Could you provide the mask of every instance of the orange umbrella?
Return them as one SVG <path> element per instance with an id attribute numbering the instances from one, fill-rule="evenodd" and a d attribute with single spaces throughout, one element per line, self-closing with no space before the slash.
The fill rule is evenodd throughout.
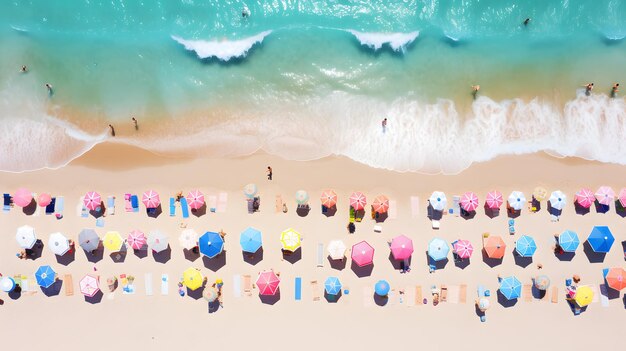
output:
<path id="1" fill-rule="evenodd" d="M 322 205 L 328 208 L 330 208 L 336 205 L 337 201 L 337 196 L 336 192 L 330 189 L 322 191 L 321 199 Z"/>
<path id="2" fill-rule="evenodd" d="M 506 249 L 506 245 L 503 240 L 500 236 L 490 236 L 484 240 L 484 249 L 486 253 L 489 258 L 498 259 L 503 258 Z"/>
<path id="3" fill-rule="evenodd" d="M 380 195 L 375 198 L 375 199 L 372 205 L 376 213 L 386 213 L 389 209 L 389 199 L 384 195 Z"/>
<path id="4" fill-rule="evenodd" d="M 622 268 L 611 268 L 607 274 L 606 279 L 608 286 L 616 290 L 621 290 L 626 288 L 626 271 Z"/>

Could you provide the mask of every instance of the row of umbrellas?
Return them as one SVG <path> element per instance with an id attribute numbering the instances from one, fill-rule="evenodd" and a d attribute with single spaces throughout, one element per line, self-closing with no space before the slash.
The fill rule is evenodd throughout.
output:
<path id="1" fill-rule="evenodd" d="M 186 197 L 188 204 L 191 209 L 201 209 L 205 204 L 205 195 L 199 190 L 190 190 Z M 146 208 L 151 209 L 159 207 L 161 204 L 160 195 L 154 190 L 148 190 L 142 194 L 142 202 Z M 100 194 L 94 191 L 92 191 L 85 194 L 83 202 L 85 207 L 90 210 L 96 210 L 102 205 L 102 198 Z"/>

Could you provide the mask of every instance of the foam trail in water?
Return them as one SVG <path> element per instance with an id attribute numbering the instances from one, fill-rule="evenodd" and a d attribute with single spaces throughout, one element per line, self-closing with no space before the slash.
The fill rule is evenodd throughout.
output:
<path id="1" fill-rule="evenodd" d="M 419 35 L 419 31 L 417 31 L 406 33 L 388 33 L 366 32 L 361 32 L 353 30 L 346 30 L 350 33 L 355 36 L 360 43 L 375 50 L 379 50 L 385 45 L 387 45 L 395 51 L 400 51 L 404 50 L 406 46 L 413 42 Z"/>
<path id="2" fill-rule="evenodd" d="M 195 52 L 200 59 L 213 58 L 213 57 L 223 61 L 228 61 L 233 58 L 245 57 L 247 53 L 254 45 L 263 41 L 265 37 L 269 35 L 272 31 L 266 31 L 250 37 L 238 40 L 215 40 L 211 41 L 199 40 L 187 40 L 173 35 L 170 37 L 185 47 L 185 49 Z"/>

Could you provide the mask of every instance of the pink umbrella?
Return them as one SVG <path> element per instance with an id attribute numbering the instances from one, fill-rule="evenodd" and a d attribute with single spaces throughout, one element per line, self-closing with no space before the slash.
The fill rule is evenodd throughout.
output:
<path id="1" fill-rule="evenodd" d="M 622 188 L 619 193 L 618 197 L 619 201 L 623 207 L 626 207 L 626 188 Z"/>
<path id="2" fill-rule="evenodd" d="M 380 213 L 386 213 L 389 209 L 389 200 L 385 195 L 381 195 L 376 197 L 372 205 L 374 209 L 375 212 Z"/>
<path id="3" fill-rule="evenodd" d="M 43 193 L 38 196 L 37 202 L 39 206 L 43 207 L 47 206 L 51 203 L 52 199 L 51 200 L 51 195 L 46 193 Z"/>
<path id="4" fill-rule="evenodd" d="M 589 189 L 587 188 L 583 188 L 575 194 L 575 200 L 578 204 L 584 208 L 588 208 L 592 206 L 592 205 L 595 201 L 595 197 L 593 192 Z"/>
<path id="5" fill-rule="evenodd" d="M 33 198 L 31 193 L 28 189 L 24 188 L 19 188 L 15 193 L 13 196 L 13 200 L 15 204 L 21 207 L 25 207 L 29 205 L 32 201 Z"/>
<path id="6" fill-rule="evenodd" d="M 500 208 L 504 201 L 502 193 L 496 190 L 487 193 L 486 200 L 487 207 L 491 209 L 498 209 Z"/>
<path id="7" fill-rule="evenodd" d="M 462 259 L 469 258 L 473 252 L 473 245 L 467 240 L 458 240 L 454 243 L 453 248 L 455 253 Z"/>
<path id="8" fill-rule="evenodd" d="M 353 192 L 350 197 L 350 206 L 356 211 L 362 210 L 364 209 L 367 202 L 366 199 L 365 195 L 361 192 Z"/>
<path id="9" fill-rule="evenodd" d="M 365 241 L 361 241 L 352 247 L 352 252 L 351 257 L 353 262 L 357 264 L 360 268 L 361 267 L 372 264 L 373 263 L 374 249 L 370 244 Z"/>
<path id="10" fill-rule="evenodd" d="M 81 279 L 79 284 L 81 293 L 86 296 L 88 297 L 92 297 L 99 291 L 100 291 L 99 287 L 98 280 L 97 278 L 90 275 L 87 275 Z"/>
<path id="11" fill-rule="evenodd" d="M 277 291 L 279 286 L 280 280 L 273 271 L 267 271 L 259 274 L 257 279 L 256 284 L 259 289 L 259 295 L 275 295 Z"/>
<path id="12" fill-rule="evenodd" d="M 153 190 L 149 190 L 145 192 L 144 192 L 142 197 L 142 201 L 146 208 L 157 208 L 160 204 L 160 199 L 158 193 Z"/>
<path id="13" fill-rule="evenodd" d="M 92 211 L 96 210 L 99 206 L 100 207 L 102 202 L 100 194 L 94 191 L 93 191 L 86 193 L 83 202 L 86 208 Z"/>
<path id="14" fill-rule="evenodd" d="M 391 243 L 390 247 L 393 257 L 397 260 L 403 260 L 409 258 L 413 252 L 413 245 L 412 240 L 404 235 L 399 236 L 394 238 Z"/>
<path id="15" fill-rule="evenodd" d="M 131 231 L 128 236 L 127 239 L 128 244 L 135 250 L 140 250 L 145 246 L 147 242 L 147 238 L 144 233 L 140 231 L 135 229 L 136 230 Z"/>
<path id="16" fill-rule="evenodd" d="M 203 193 L 196 189 L 189 192 L 187 196 L 187 200 L 189 205 L 191 209 L 195 209 L 195 210 L 199 209 L 205 204 L 205 200 L 204 195 Z"/>
<path id="17" fill-rule="evenodd" d="M 328 208 L 330 208 L 336 205 L 337 201 L 337 195 L 335 191 L 329 189 L 322 192 L 321 199 L 322 205 Z"/>
<path id="18" fill-rule="evenodd" d="M 464 209 L 463 210 L 470 212 L 475 211 L 478 206 L 479 202 L 479 200 L 476 194 L 472 192 L 467 192 L 462 195 L 460 202 L 460 206 Z"/>
<path id="19" fill-rule="evenodd" d="M 611 187 L 607 186 L 602 186 L 596 191 L 595 196 L 599 203 L 605 205 L 609 205 L 614 201 L 615 197 L 615 193 L 613 189 Z"/>

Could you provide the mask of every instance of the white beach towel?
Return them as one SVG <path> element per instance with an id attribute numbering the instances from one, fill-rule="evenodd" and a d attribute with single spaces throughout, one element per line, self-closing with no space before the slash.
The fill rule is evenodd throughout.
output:
<path id="1" fill-rule="evenodd" d="M 458 304 L 460 300 L 460 286 L 458 285 L 447 285 L 447 302 Z"/>
<path id="2" fill-rule="evenodd" d="M 29 280 L 23 277 L 21 279 L 20 289 L 21 288 L 23 292 L 28 292 L 30 291 L 30 287 Z"/>
<path id="3" fill-rule="evenodd" d="M 168 276 L 167 274 L 163 274 L 161 278 L 161 295 L 168 295 L 169 293 L 169 287 Z"/>
<path id="4" fill-rule="evenodd" d="M 227 211 L 228 193 L 224 192 L 220 192 L 219 194 L 217 208 L 217 212 L 220 213 L 224 213 Z"/>
<path id="5" fill-rule="evenodd" d="M 233 275 L 233 293 L 234 297 L 239 298 L 242 296 L 241 291 L 241 276 L 239 275 Z"/>
<path id="6" fill-rule="evenodd" d="M 398 293 L 395 289 L 391 289 L 388 294 L 387 299 L 386 307 L 390 307 L 395 305 L 398 304 Z"/>
<path id="7" fill-rule="evenodd" d="M 316 266 L 319 267 L 323 267 L 324 265 L 324 244 L 322 243 L 318 243 L 317 248 L 317 255 Z"/>
<path id="8" fill-rule="evenodd" d="M 146 273 L 145 276 L 145 292 L 147 296 L 152 296 L 153 294 L 153 290 L 152 273 Z"/>
<path id="9" fill-rule="evenodd" d="M 593 292 L 593 296 L 592 303 L 596 303 L 599 302 L 600 298 L 599 298 L 600 296 L 598 286 L 594 285 L 590 285 L 589 287 Z"/>
<path id="10" fill-rule="evenodd" d="M 605 284 L 602 284 L 599 286 L 601 294 L 600 299 L 600 300 L 602 307 L 609 307 L 609 300 L 607 288 Z"/>
<path id="11" fill-rule="evenodd" d="M 84 205 L 84 198 L 85 197 L 81 196 L 78 201 L 76 207 L 76 213 L 78 217 L 81 217 L 84 209 L 85 211 L 86 209 Z"/>
<path id="12" fill-rule="evenodd" d="M 216 212 L 217 202 L 217 197 L 214 195 L 210 195 L 212 196 L 208 196 L 207 206 L 210 212 Z"/>
<path id="13" fill-rule="evenodd" d="M 373 289 L 370 287 L 363 287 L 363 301 L 364 307 L 369 307 L 373 306 Z"/>
<path id="14" fill-rule="evenodd" d="M 411 196 L 411 210 L 412 218 L 417 218 L 419 215 L 419 197 L 415 196 Z"/>
<path id="15" fill-rule="evenodd" d="M 388 217 L 391 219 L 396 219 L 397 217 L 397 201 L 393 200 L 390 200 L 389 203 Z"/>
<path id="16" fill-rule="evenodd" d="M 59 215 L 62 217 L 64 209 L 64 197 L 62 196 L 57 196 L 55 204 L 55 210 L 54 208 L 55 215 Z"/>

